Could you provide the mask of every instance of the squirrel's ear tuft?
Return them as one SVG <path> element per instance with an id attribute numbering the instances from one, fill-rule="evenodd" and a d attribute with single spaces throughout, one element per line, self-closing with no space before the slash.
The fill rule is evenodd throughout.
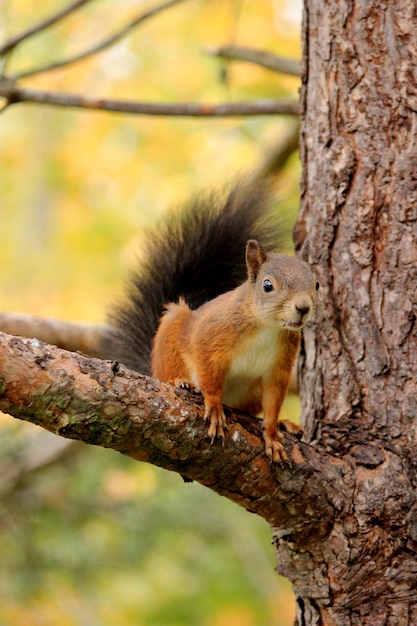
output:
<path id="1" fill-rule="evenodd" d="M 301 248 L 298 253 L 299 258 L 304 261 L 308 262 L 309 253 L 310 249 L 310 242 L 308 238 L 306 238 L 303 243 Z"/>
<path id="2" fill-rule="evenodd" d="M 254 240 L 248 240 L 246 248 L 246 263 L 248 271 L 248 277 L 250 282 L 255 282 L 259 272 L 262 265 L 267 259 L 267 255 L 264 249 L 258 241 Z"/>

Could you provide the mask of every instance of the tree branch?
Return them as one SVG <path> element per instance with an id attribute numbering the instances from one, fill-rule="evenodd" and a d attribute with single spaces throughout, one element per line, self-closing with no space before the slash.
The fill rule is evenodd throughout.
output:
<path id="1" fill-rule="evenodd" d="M 41 470 L 57 462 L 62 462 L 64 458 L 73 457 L 76 452 L 80 452 L 86 448 L 79 442 L 55 436 L 47 431 L 43 431 L 35 438 L 31 437 L 31 441 L 25 447 L 17 453 L 12 453 L 0 459 L 0 473 L 1 477 L 0 486 L 0 497 L 3 498 L 8 495 L 11 494 L 28 480 L 29 476 L 32 477 L 33 473 Z"/>
<path id="2" fill-rule="evenodd" d="M 299 147 L 299 122 L 297 118 L 294 122 L 286 124 L 285 134 L 282 136 L 273 143 L 273 147 L 263 157 L 262 163 L 258 166 L 257 170 L 260 176 L 267 178 L 271 176 L 275 177 L 280 174 L 291 156 Z"/>
<path id="3" fill-rule="evenodd" d="M 152 103 L 89 98 L 81 95 L 44 91 L 19 87 L 12 81 L 5 79 L 0 81 L 0 96 L 6 99 L 9 104 L 24 103 L 33 103 L 63 107 L 125 113 L 126 114 L 166 116 L 203 117 L 231 117 L 255 115 L 274 115 L 279 114 L 298 115 L 299 107 L 297 102 L 289 100 L 276 100 L 272 99 L 249 102 L 226 103 L 222 104 L 178 103 Z"/>
<path id="4" fill-rule="evenodd" d="M 103 359 L 109 358 L 109 354 L 105 352 L 106 342 L 102 339 L 112 328 L 106 324 L 98 325 L 79 322 L 71 322 L 25 314 L 13 313 L 0 313 L 0 332 L 28 338 L 35 338 L 68 351 L 78 351 L 84 354 Z M 290 380 L 288 391 L 294 394 L 298 393 L 296 370 L 294 367 Z"/>
<path id="5" fill-rule="evenodd" d="M 19 338 L 0 333 L 0 410 L 21 419 L 35 423 L 56 434 L 116 450 L 135 459 L 148 462 L 177 472 L 210 488 L 263 517 L 284 534 L 294 534 L 293 541 L 300 542 L 312 533 L 323 537 L 329 530 L 335 517 L 344 507 L 346 486 L 342 487 L 342 475 L 347 469 L 339 460 L 316 453 L 314 449 L 285 433 L 285 444 L 291 463 L 283 467 L 271 464 L 265 455 L 260 422 L 254 418 L 233 412 L 229 418 L 229 431 L 223 447 L 219 441 L 210 446 L 203 420 L 203 403 L 200 396 L 140 375 L 113 362 L 103 361 L 64 351 L 38 341 Z"/>
<path id="6" fill-rule="evenodd" d="M 49 71 L 62 68 L 86 59 L 107 49 L 120 41 L 126 35 L 140 24 L 169 8 L 184 1 L 185 0 L 169 0 L 152 8 L 145 12 L 138 15 L 122 28 L 114 33 L 109 37 L 79 53 L 57 62 L 53 63 L 16 74 L 10 77 L 14 80 L 25 78 Z"/>
<path id="7" fill-rule="evenodd" d="M 246 61 L 266 68 L 278 73 L 282 73 L 299 77 L 300 75 L 300 63 L 296 60 L 278 56 L 264 51 L 252 49 L 244 47 L 230 45 L 228 46 L 206 48 L 206 52 L 210 55 L 229 60 L 238 61 Z"/>
<path id="8" fill-rule="evenodd" d="M 55 24 L 80 8 L 84 5 L 92 1 L 90 0 L 77 0 L 71 3 L 48 18 L 43 20 L 26 30 L 12 37 L 3 44 L 0 48 L 0 55 L 4 55 L 12 50 L 23 41 L 38 33 Z"/>
<path id="9" fill-rule="evenodd" d="M 105 325 L 96 325 L 78 322 L 71 322 L 25 314 L 11 313 L 0 313 L 0 331 L 9 334 L 32 338 L 36 338 L 42 341 L 70 351 L 78 351 L 91 356 L 102 358 L 107 358 L 102 349 L 102 339 L 105 332 L 109 331 L 109 327 Z"/>

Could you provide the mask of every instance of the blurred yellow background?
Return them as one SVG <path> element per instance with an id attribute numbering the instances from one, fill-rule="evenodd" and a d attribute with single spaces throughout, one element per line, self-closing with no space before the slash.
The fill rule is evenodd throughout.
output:
<path id="1" fill-rule="evenodd" d="M 44 469 L 25 473 L 0 492 L 0 521 L 3 536 L 0 546 L 0 625 L 134 625 L 286 626 L 293 623 L 294 608 L 289 584 L 276 576 L 268 525 L 197 485 L 183 485 L 180 478 L 109 452 L 76 445 Z M 18 105 L 5 109 L 0 117 L 0 172 L 2 243 L 0 250 L 0 309 L 72 320 L 103 322 L 108 305 L 121 293 L 128 267 L 135 262 L 142 228 L 157 221 L 163 211 L 201 189 L 226 183 L 240 171 L 258 167 L 294 120 L 278 116 L 222 119 L 166 118 L 63 109 L 37 105 Z M 186 0 L 143 23 L 120 43 L 81 63 L 21 79 L 21 86 L 98 97 L 158 102 L 222 102 L 284 97 L 296 99 L 300 81 L 247 63 L 227 63 L 206 53 L 208 47 L 232 44 L 255 48 L 298 60 L 301 4 L 290 0 Z M 3 63 L 4 74 L 12 76 L 76 53 L 118 29 L 138 13 L 158 3 L 137 0 L 92 1 L 59 24 L 23 42 Z M 37 447 L 53 445 L 38 429 L 3 417 L 0 450 L 0 471 L 4 477 Z M 55 1 L 4 0 L 0 4 L 0 35 L 3 41 L 66 5 Z M 294 156 L 279 182 L 284 218 L 292 224 L 298 205 L 299 163 Z M 291 416 L 298 411 L 297 399 L 290 399 L 285 408 Z"/>

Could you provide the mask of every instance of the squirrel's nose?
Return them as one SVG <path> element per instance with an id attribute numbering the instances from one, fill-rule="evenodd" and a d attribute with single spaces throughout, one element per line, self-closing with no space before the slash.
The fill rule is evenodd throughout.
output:
<path id="1" fill-rule="evenodd" d="M 296 311 L 303 317 L 307 315 L 310 311 L 310 305 L 304 304 L 296 304 L 295 307 Z"/>

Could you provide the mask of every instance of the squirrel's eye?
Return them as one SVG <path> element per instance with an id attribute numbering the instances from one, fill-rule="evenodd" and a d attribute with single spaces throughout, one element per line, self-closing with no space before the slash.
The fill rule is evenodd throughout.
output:
<path id="1" fill-rule="evenodd" d="M 268 292 L 272 292 L 274 289 L 274 287 L 270 279 L 265 279 L 263 283 L 263 290 L 268 293 Z"/>
<path id="2" fill-rule="evenodd" d="M 318 291 L 320 286 L 320 285 L 319 281 L 316 281 L 315 286 L 316 291 Z"/>

